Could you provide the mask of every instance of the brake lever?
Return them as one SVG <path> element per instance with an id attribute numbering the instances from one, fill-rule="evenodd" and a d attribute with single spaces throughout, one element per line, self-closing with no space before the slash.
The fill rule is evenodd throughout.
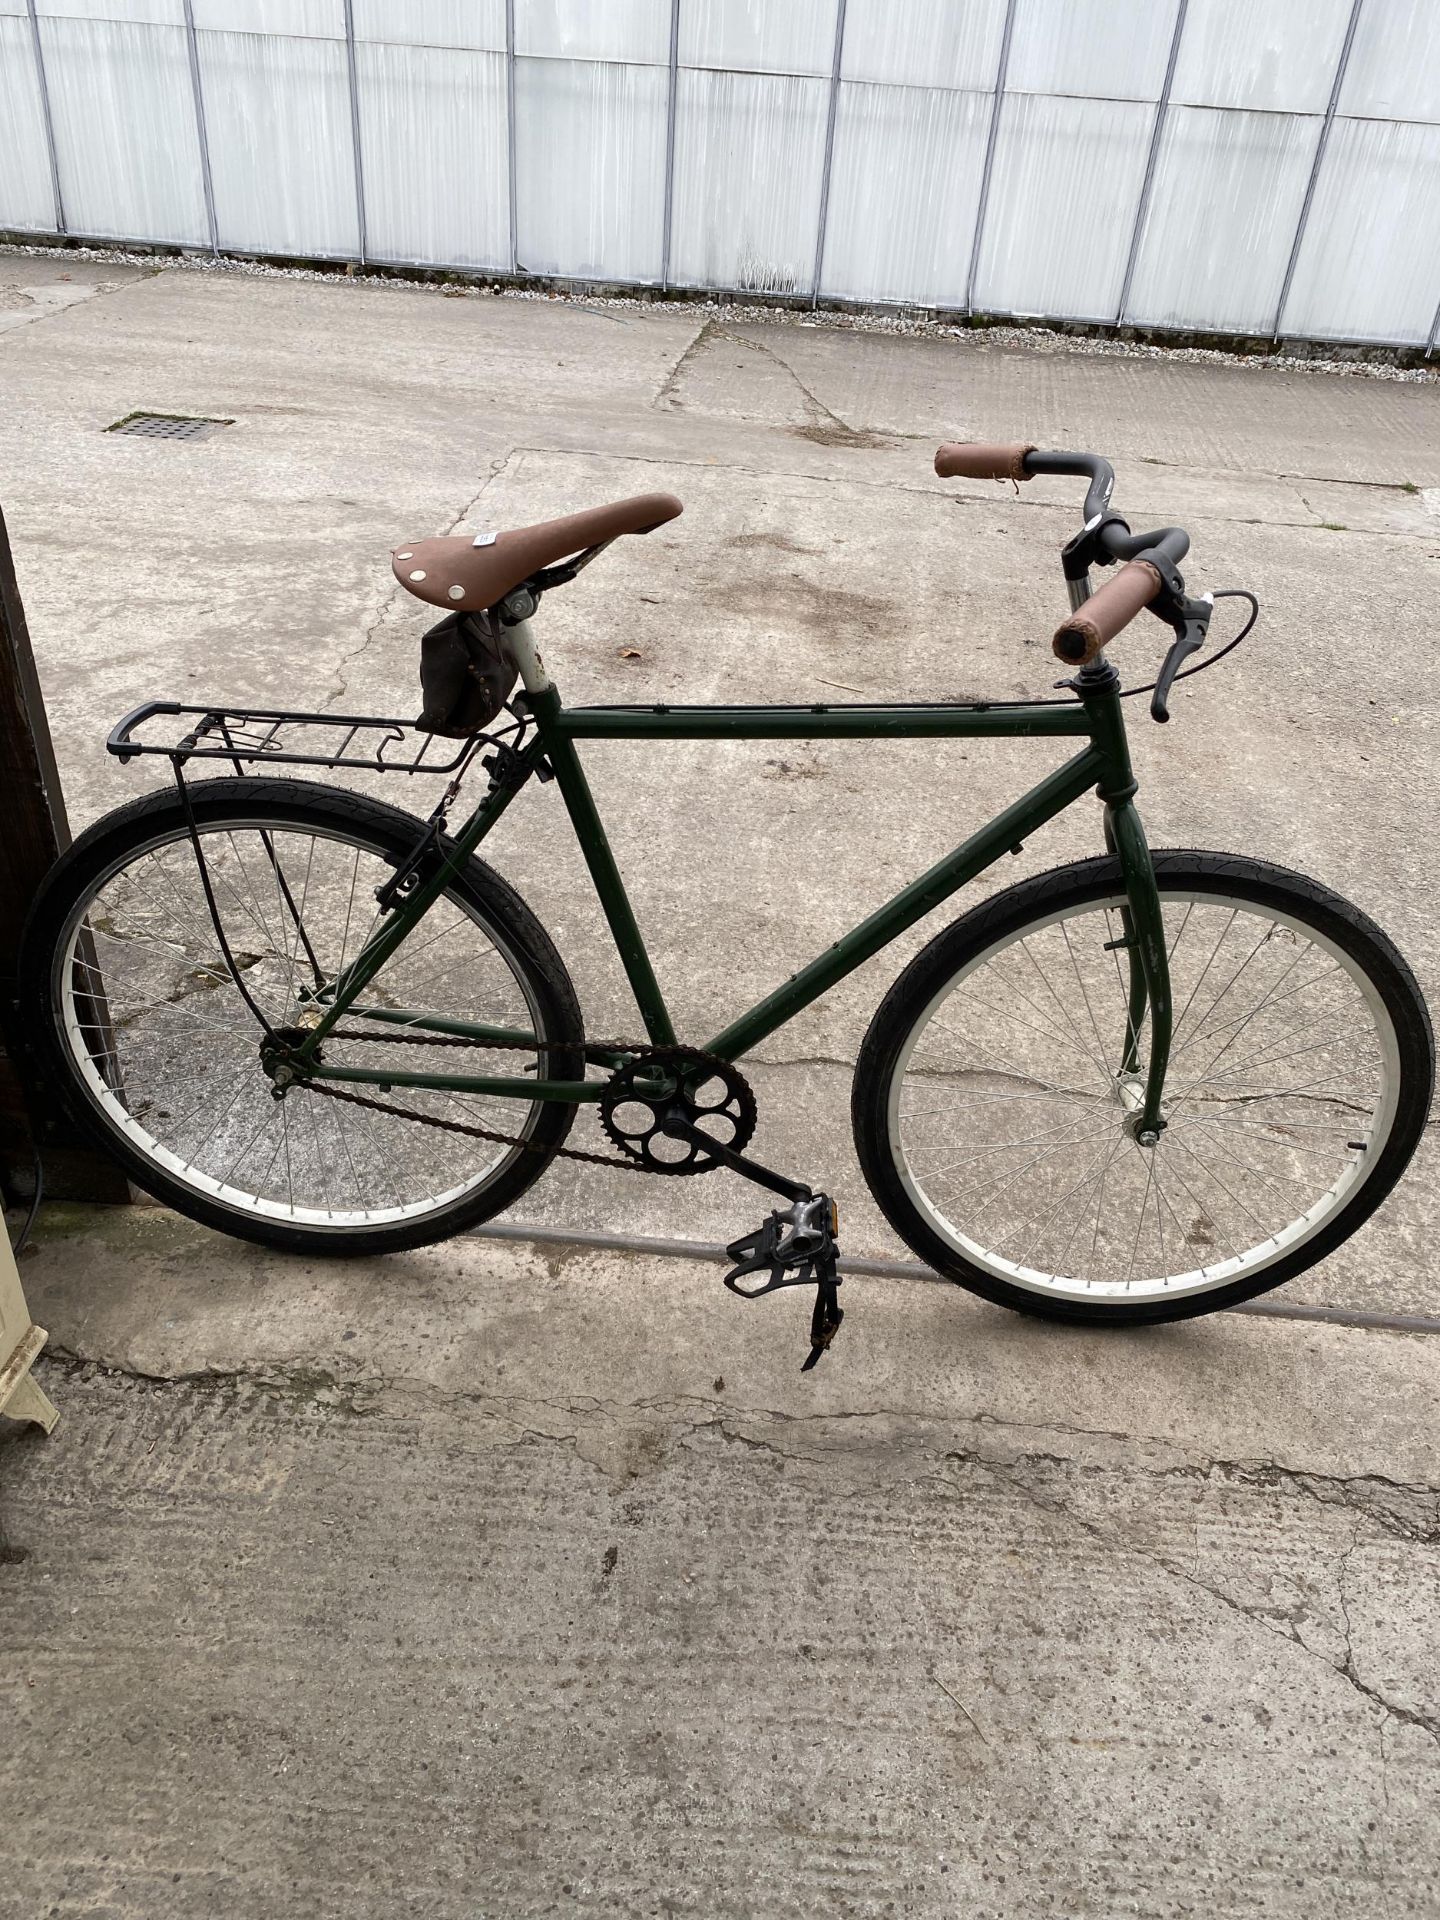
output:
<path id="1" fill-rule="evenodd" d="M 1169 723 L 1168 698 L 1175 678 L 1185 661 L 1203 645 L 1214 608 L 1213 597 L 1207 593 L 1197 600 L 1184 600 L 1182 622 L 1176 625 L 1176 634 L 1157 677 L 1150 706 L 1151 718 L 1158 723 Z"/>

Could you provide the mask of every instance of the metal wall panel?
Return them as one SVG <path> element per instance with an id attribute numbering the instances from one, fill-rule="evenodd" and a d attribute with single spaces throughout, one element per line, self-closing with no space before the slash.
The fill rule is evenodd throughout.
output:
<path id="1" fill-rule="evenodd" d="M 833 171 L 822 273 L 822 291 L 831 297 L 962 307 L 993 98 L 986 93 L 844 83 L 839 91 Z"/>
<path id="2" fill-rule="evenodd" d="M 813 274 L 829 94 L 828 80 L 683 70 L 678 75 L 672 279 L 680 284 L 782 292 L 809 291 Z"/>
<path id="3" fill-rule="evenodd" d="M 935 88 L 984 90 L 994 88 L 1003 35 L 1007 0 L 847 0 L 842 71 L 844 79 Z"/>
<path id="4" fill-rule="evenodd" d="M 506 74 L 504 54 L 361 42 L 356 49 L 368 254 L 372 259 L 509 270 L 509 237 Z"/>
<path id="5" fill-rule="evenodd" d="M 504 52 L 506 36 L 504 0 L 353 0 L 355 39 L 432 47 Z"/>
<path id="6" fill-rule="evenodd" d="M 1113 321 L 1117 312 L 1130 240 L 1130 221 L 1113 216 L 1114 207 L 1127 212 L 1138 203 L 1153 127 L 1154 109 L 1144 103 L 1018 94 L 1004 99 L 975 290 L 976 307 L 993 312 Z M 1103 180 L 1106 206 L 1096 205 L 1096 181 Z"/>
<path id="7" fill-rule="evenodd" d="M 784 0 L 779 6 L 772 0 L 681 0 L 679 54 L 680 64 L 731 71 L 828 75 L 832 69 L 837 0 Z"/>
<path id="8" fill-rule="evenodd" d="M 55 209 L 38 84 L 34 66 L 29 19 L 13 16 L 0 17 L 0 156 L 0 226 L 26 231 L 54 232 Z"/>
<path id="9" fill-rule="evenodd" d="M 1361 10 L 1339 104 L 1340 112 L 1347 115 L 1440 122 L 1440 7 L 1435 0 L 1368 0 Z"/>
<path id="10" fill-rule="evenodd" d="M 516 0 L 516 48 L 521 55 L 668 65 L 671 11 L 670 0 L 605 0 L 597 6 L 594 0 Z"/>
<path id="11" fill-rule="evenodd" d="M 220 245 L 224 248 L 289 256 L 357 258 L 359 242 L 346 52 L 343 43 L 248 34 L 202 32 L 197 35 Z"/>
<path id="12" fill-rule="evenodd" d="M 1427 341 L 1440 290 L 1440 125 L 1341 119 L 1335 121 L 1282 322 L 1284 332 L 1318 337 L 1380 339 L 1417 344 Z"/>
<path id="13" fill-rule="evenodd" d="M 1168 60 L 1178 0 L 1017 0 L 1006 81 L 1007 90 L 1153 102 L 1158 99 Z"/>
<path id="14" fill-rule="evenodd" d="M 1126 318 L 1144 324 L 1262 332 L 1270 331 L 1319 135 L 1320 118 L 1172 106 L 1167 118 Z"/>
<path id="15" fill-rule="evenodd" d="M 184 25 L 183 0 L 37 0 L 36 10 L 41 19 L 48 17 L 99 20 L 139 24 Z M 25 12 L 24 6 L 17 6 L 16 11 Z"/>
<path id="16" fill-rule="evenodd" d="M 662 255 L 668 72 L 662 67 L 525 58 L 516 62 L 516 108 L 519 264 L 527 272 L 638 281 L 659 281 Z"/>
<path id="17" fill-rule="evenodd" d="M 344 38 L 344 0 L 191 0 L 197 28 L 238 33 L 258 33 L 292 37 Z"/>
<path id="18" fill-rule="evenodd" d="M 194 245 L 207 244 L 208 232 L 186 40 L 183 28 L 48 18 L 39 23 L 67 230 L 86 235 Z"/>
<path id="19" fill-rule="evenodd" d="M 1351 0 L 1214 0 L 1189 0 L 1173 82 L 1172 99 L 1178 103 L 1295 113 L 1324 112 L 1331 90 L 1351 8 Z"/>
<path id="20" fill-rule="evenodd" d="M 671 93 L 669 0 L 350 0 L 365 217 L 358 206 L 346 0 L 193 0 L 219 247 L 291 257 L 358 258 L 381 260 L 630 282 L 672 283 L 809 296 L 816 275 L 826 296 L 1091 320 L 1113 318 L 1136 236 L 1125 320 L 1159 326 L 1269 333 L 1293 262 L 1284 331 L 1409 343 L 1427 338 L 1440 292 L 1440 0 L 1361 0 L 1343 74 L 1353 0 L 845 0 L 840 87 L 831 84 L 841 0 L 679 0 L 678 73 Z M 37 0 L 66 230 L 97 236 L 203 246 L 210 241 L 182 0 Z M 53 231 L 57 204 L 25 0 L 0 0 L 0 226 Z M 1151 138 L 1182 3 L 1183 27 L 1158 145 Z M 1004 91 L 995 93 L 1009 19 Z"/>

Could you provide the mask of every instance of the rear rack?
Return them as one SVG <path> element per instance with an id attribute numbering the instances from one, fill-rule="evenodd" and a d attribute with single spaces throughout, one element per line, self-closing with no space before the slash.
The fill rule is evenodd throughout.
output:
<path id="1" fill-rule="evenodd" d="M 124 762 L 141 755 L 161 755 L 176 763 L 213 758 L 236 763 L 263 763 L 440 775 L 454 774 L 473 753 L 478 736 L 459 741 L 417 731 L 412 722 L 396 719 L 250 708 L 238 709 L 153 701 L 136 708 L 117 724 L 107 739 L 107 750 Z M 179 722 L 172 726 L 153 724 L 167 721 Z M 150 737 L 138 737 L 149 726 Z"/>

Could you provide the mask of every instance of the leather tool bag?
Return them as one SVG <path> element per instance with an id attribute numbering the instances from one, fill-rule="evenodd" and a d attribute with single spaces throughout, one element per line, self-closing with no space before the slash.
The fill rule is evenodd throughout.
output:
<path id="1" fill-rule="evenodd" d="M 489 613 L 456 613 L 448 616 L 423 635 L 420 669 L 423 708 L 415 723 L 417 729 L 454 738 L 466 738 L 490 724 L 501 712 L 518 676 L 503 654 L 498 618 Z"/>

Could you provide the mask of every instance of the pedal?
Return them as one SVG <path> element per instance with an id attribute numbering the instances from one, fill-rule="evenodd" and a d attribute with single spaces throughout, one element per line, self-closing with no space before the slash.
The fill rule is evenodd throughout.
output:
<path id="1" fill-rule="evenodd" d="M 838 1212 L 833 1201 L 822 1192 L 794 1200 L 789 1208 L 771 1213 L 756 1231 L 729 1244 L 726 1251 L 738 1264 L 724 1276 L 725 1286 L 745 1299 L 755 1299 L 778 1289 L 807 1285 L 817 1286 L 817 1297 L 811 1325 L 811 1347 L 801 1371 L 812 1370 L 831 1343 L 845 1315 L 838 1304 Z"/>

